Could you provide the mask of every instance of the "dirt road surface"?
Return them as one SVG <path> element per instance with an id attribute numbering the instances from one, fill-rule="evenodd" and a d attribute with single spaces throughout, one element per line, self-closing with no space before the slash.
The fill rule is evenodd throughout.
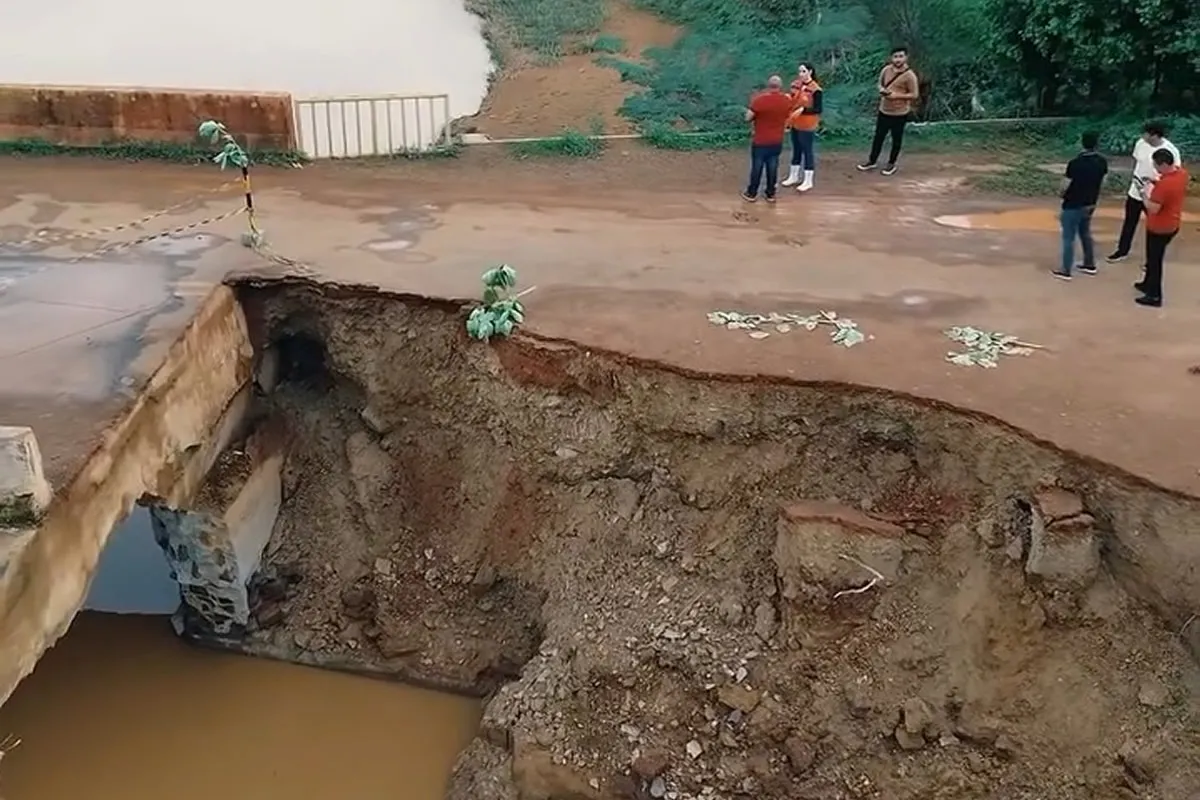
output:
<path id="1" fill-rule="evenodd" d="M 739 201 L 743 155 L 662 153 L 629 144 L 592 161 L 516 160 L 500 149 L 472 150 L 457 160 L 379 165 L 325 165 L 256 172 L 256 199 L 270 245 L 329 279 L 438 295 L 477 297 L 481 271 L 501 261 L 514 265 L 528 294 L 529 327 L 540 333 L 712 372 L 781 375 L 805 381 L 853 383 L 911 394 L 992 415 L 1039 437 L 1187 494 L 1200 494 L 1200 465 L 1192 439 L 1200 422 L 1199 379 L 1187 369 L 1200 361 L 1200 253 L 1192 222 L 1168 256 L 1165 307 L 1155 311 L 1133 304 L 1136 259 L 1063 284 L 1048 276 L 1059 251 L 1052 204 L 1022 206 L 962 189 L 963 165 L 946 156 L 913 156 L 893 179 L 855 173 L 850 157 L 825 157 L 815 193 L 801 197 L 785 190 L 777 207 Z M 58 485 L 101 429 L 146 378 L 201 296 L 231 270 L 279 270 L 237 243 L 244 223 L 237 218 L 185 235 L 74 262 L 83 253 L 233 209 L 241 202 L 236 189 L 211 192 L 225 178 L 214 168 L 51 160 L 7 161 L 0 205 L 0 243 L 121 224 L 171 204 L 188 204 L 137 229 L 50 245 L 0 246 L 0 421 L 34 426 Z M 791 332 L 759 340 L 711 325 L 705 315 L 712 310 L 833 312 L 854 319 L 871 340 L 850 350 L 832 345 L 823 333 Z M 946 363 L 952 344 L 941 331 L 954 324 L 1003 331 L 1046 348 L 1031 356 L 1008 358 L 994 371 Z M 1098 219 L 1099 250 L 1107 253 L 1118 223 L 1109 214 Z M 975 230 L 939 224 L 945 215 L 967 216 Z"/>

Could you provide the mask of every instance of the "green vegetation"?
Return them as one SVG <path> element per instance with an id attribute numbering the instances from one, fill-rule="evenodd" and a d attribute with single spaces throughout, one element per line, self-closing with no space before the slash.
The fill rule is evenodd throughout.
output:
<path id="1" fill-rule="evenodd" d="M 587 45 L 586 52 L 607 53 L 612 54 L 624 52 L 625 46 L 625 42 L 621 37 L 611 34 L 601 34 L 590 41 Z"/>
<path id="2" fill-rule="evenodd" d="M 198 142 L 185 144 L 147 141 L 121 141 L 90 146 L 61 144 L 34 138 L 0 141 L 0 155 L 34 157 L 59 156 L 72 156 L 132 161 L 144 161 L 151 160 L 190 164 L 212 163 L 214 154 L 212 149 Z M 298 151 L 288 150 L 260 150 L 250 149 L 248 153 L 252 164 L 266 166 L 289 166 L 308 161 L 307 157 Z"/>
<path id="3" fill-rule="evenodd" d="M 573 129 L 567 129 L 558 136 L 526 142 L 517 142 L 509 145 L 510 151 L 517 158 L 559 157 L 590 158 L 599 156 L 605 150 L 605 142 L 596 135 L 589 135 Z"/>
<path id="4" fill-rule="evenodd" d="M 605 16 L 605 3 L 601 0 L 468 0 L 468 9 L 487 21 L 489 30 L 489 45 L 498 64 L 505 64 L 505 47 L 517 48 L 534 54 L 543 61 L 554 61 L 570 51 L 570 40 L 598 32 Z"/>
<path id="5" fill-rule="evenodd" d="M 1200 41 L 1200 18 L 1190 0 L 1101 0 L 1087 5 L 1068 0 L 630 0 L 635 4 L 681 26 L 683 33 L 674 45 L 617 58 L 616 37 L 594 35 L 603 23 L 605 3 L 601 0 L 477 0 L 513 44 L 552 59 L 563 52 L 563 43 L 594 36 L 582 49 L 601 53 L 595 61 L 618 71 L 623 80 L 639 86 L 622 109 L 659 146 L 688 150 L 744 142 L 742 112 L 747 98 L 772 72 L 790 76 L 800 60 L 812 64 L 826 92 L 823 138 L 828 146 L 851 140 L 858 147 L 869 133 L 877 96 L 874 82 L 893 45 L 906 44 L 922 84 L 922 100 L 914 115 L 921 121 L 1006 117 L 1073 116 L 1093 119 L 1107 151 L 1126 152 L 1148 116 L 1168 116 L 1172 139 L 1187 151 L 1200 146 Z M 1075 149 L 1079 125 L 1026 131 L 1010 127 L 986 130 L 982 125 L 977 133 L 966 128 L 912 130 L 912 147 L 954 145 L 1006 149 L 1034 146 L 1056 153 Z M 679 137 L 681 131 L 706 133 L 705 137 Z"/>

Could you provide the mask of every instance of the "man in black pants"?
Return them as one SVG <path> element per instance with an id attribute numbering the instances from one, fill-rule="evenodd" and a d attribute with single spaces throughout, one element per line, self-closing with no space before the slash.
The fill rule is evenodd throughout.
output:
<path id="1" fill-rule="evenodd" d="M 1129 255 L 1140 220 L 1145 211 L 1143 200 L 1145 191 L 1159 176 L 1152 159 L 1153 154 L 1161 148 L 1171 152 L 1176 166 L 1183 166 L 1178 148 L 1166 138 L 1166 126 L 1163 122 L 1151 121 L 1144 126 L 1143 133 L 1136 142 L 1132 152 L 1134 163 L 1133 176 L 1125 201 L 1124 217 L 1119 240 L 1115 250 L 1105 258 L 1110 263 L 1122 261 Z"/>
<path id="2" fill-rule="evenodd" d="M 883 68 L 879 77 L 878 88 L 880 99 L 873 141 L 867 161 L 856 166 L 861 172 L 875 169 L 886 137 L 891 136 L 891 147 L 888 161 L 881 174 L 889 176 L 896 172 L 897 160 L 901 150 L 905 128 L 914 103 L 919 97 L 919 84 L 917 76 L 908 65 L 907 49 L 901 46 L 893 49 L 889 62 Z"/>

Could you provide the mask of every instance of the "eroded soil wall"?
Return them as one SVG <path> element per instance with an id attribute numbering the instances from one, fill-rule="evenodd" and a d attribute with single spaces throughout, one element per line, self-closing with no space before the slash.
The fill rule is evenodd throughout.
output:
<path id="1" fill-rule="evenodd" d="M 294 149 L 296 145 L 292 97 L 285 93 L 209 92 L 153 88 L 74 87 L 0 85 L 0 139 L 35 138 L 66 145 L 96 145 L 124 140 L 187 143 L 195 141 L 198 124 L 208 119 L 220 120 L 253 148 Z"/>
<path id="2" fill-rule="evenodd" d="M 267 401 L 292 430 L 280 518 L 263 569 L 286 577 L 243 649 L 490 694 L 480 737 L 460 760 L 451 796 L 466 799 L 525 797 L 1015 798 L 1182 797 L 1200 782 L 1195 665 L 1186 652 L 1200 637 L 1190 620 L 1200 602 L 1200 545 L 1189 532 L 1200 518 L 1200 504 L 1078 456 L 1056 450 L 998 422 L 898 394 L 845 386 L 702 375 L 523 335 L 490 347 L 467 341 L 458 304 L 298 282 L 238 285 L 256 347 L 279 357 L 281 382 Z"/>

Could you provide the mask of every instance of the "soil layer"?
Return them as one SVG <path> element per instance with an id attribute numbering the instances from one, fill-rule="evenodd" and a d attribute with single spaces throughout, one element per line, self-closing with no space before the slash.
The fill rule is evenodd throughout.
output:
<path id="1" fill-rule="evenodd" d="M 490 347 L 466 341 L 457 304 L 330 286 L 260 282 L 239 287 L 259 348 L 287 341 L 284 380 L 268 402 L 294 429 L 281 520 L 270 545 L 264 581 L 281 581 L 268 612 L 241 647 L 254 652 L 385 673 L 488 695 L 481 734 L 458 761 L 449 795 L 454 798 L 1043 798 L 1186 798 L 1200 782 L 1196 665 L 1186 650 L 1200 646 L 1195 618 L 1197 548 L 1188 533 L 1200 505 L 1115 470 L 1056 451 L 996 421 L 889 392 L 838 385 L 700 375 L 524 335 Z"/>

